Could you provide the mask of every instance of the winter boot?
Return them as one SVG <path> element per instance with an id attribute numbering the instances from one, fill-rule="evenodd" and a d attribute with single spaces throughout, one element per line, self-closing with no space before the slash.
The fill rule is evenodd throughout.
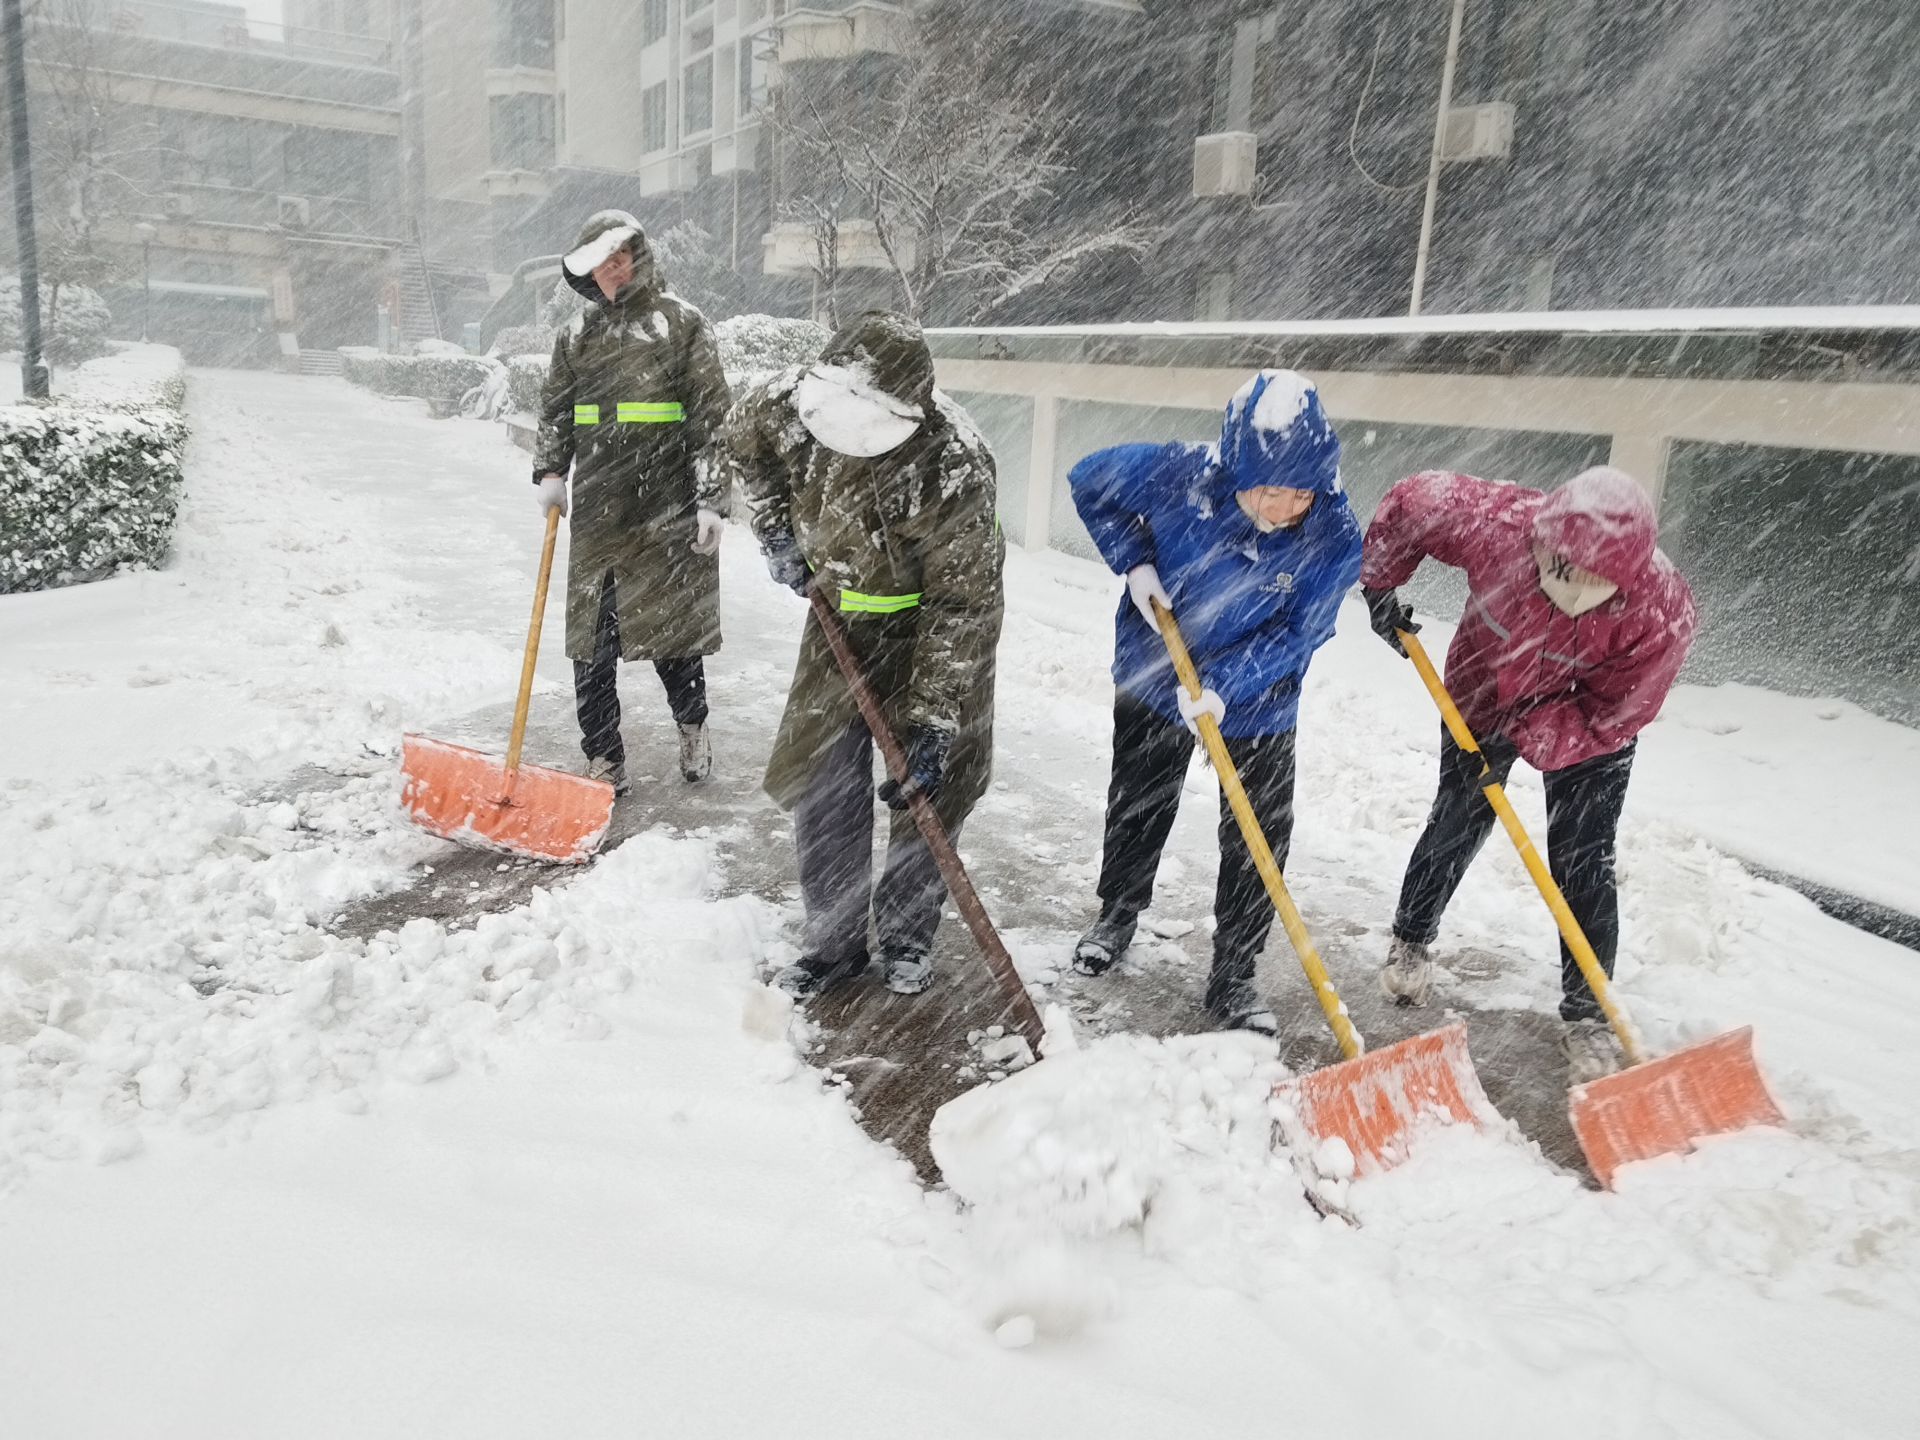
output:
<path id="1" fill-rule="evenodd" d="M 1386 963 L 1379 973 L 1379 986 L 1385 997 L 1402 1007 L 1418 1007 L 1426 1004 L 1431 992 L 1433 969 L 1428 945 L 1395 937 L 1391 942 Z"/>
<path id="2" fill-rule="evenodd" d="M 587 779 L 604 781 L 612 785 L 616 796 L 629 794 L 631 788 L 623 762 L 602 757 L 593 757 L 588 760 L 585 773 Z"/>
<path id="3" fill-rule="evenodd" d="M 1567 1061 L 1569 1087 L 1575 1087 L 1590 1083 L 1615 1073 L 1621 1068 L 1624 1057 L 1617 1040 L 1606 1021 L 1599 1019 L 1582 1019 L 1569 1022 L 1562 1036 L 1562 1049 Z"/>
<path id="4" fill-rule="evenodd" d="M 1277 1018 L 1269 1007 L 1259 996 L 1252 983 L 1247 981 L 1211 982 L 1205 998 L 1205 1008 L 1209 1016 L 1221 1029 L 1249 1031 L 1271 1037 L 1277 1035 Z"/>
<path id="5" fill-rule="evenodd" d="M 797 999 L 805 999 L 822 993 L 865 972 L 869 963 L 868 954 L 863 949 L 844 961 L 836 963 L 816 957 L 803 956 L 799 961 L 778 971 L 769 983 Z"/>
<path id="6" fill-rule="evenodd" d="M 1072 959 L 1073 968 L 1082 975 L 1095 976 L 1103 974 L 1121 958 L 1130 945 L 1137 928 L 1137 913 L 1123 908 L 1104 909 L 1096 922 L 1081 938 L 1075 948 Z"/>
<path id="7" fill-rule="evenodd" d="M 883 951 L 883 976 L 886 987 L 895 993 L 905 995 L 916 995 L 926 990 L 931 983 L 933 972 L 930 957 L 925 951 L 901 947 Z"/>
<path id="8" fill-rule="evenodd" d="M 710 741 L 705 723 L 695 724 L 679 724 L 679 766 L 684 779 L 689 782 L 696 782 L 708 777 L 711 771 L 712 757 Z"/>

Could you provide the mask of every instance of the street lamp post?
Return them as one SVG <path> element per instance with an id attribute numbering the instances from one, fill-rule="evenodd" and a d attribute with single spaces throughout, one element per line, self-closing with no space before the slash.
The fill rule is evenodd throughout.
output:
<path id="1" fill-rule="evenodd" d="M 4 48 L 10 129 L 22 318 L 22 392 L 27 398 L 44 399 L 50 395 L 50 377 L 42 353 L 37 244 L 34 218 L 24 54 L 25 47 L 21 0 L 0 0 L 0 48 Z"/>
<path id="2" fill-rule="evenodd" d="M 141 244 L 143 264 L 143 308 L 141 340 L 144 344 L 150 340 L 151 292 L 151 276 L 150 255 L 151 245 L 157 234 L 156 227 L 149 222 L 139 221 L 133 227 L 133 232 Z"/>
<path id="3" fill-rule="evenodd" d="M 1448 32 L 1424 204 L 1408 313 L 1411 318 L 1421 315 L 1434 226 L 1436 207 L 1466 0 L 1454 0 Z"/>

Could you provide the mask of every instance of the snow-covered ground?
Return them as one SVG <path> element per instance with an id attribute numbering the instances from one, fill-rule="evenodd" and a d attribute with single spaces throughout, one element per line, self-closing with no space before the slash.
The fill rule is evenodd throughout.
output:
<path id="1" fill-rule="evenodd" d="M 843 1100 L 753 1002 L 782 914 L 734 886 L 716 836 L 653 828 L 524 907 L 454 930 L 424 920 L 369 941 L 330 932 L 327 918 L 443 853 L 394 813 L 396 737 L 499 704 L 514 672 L 538 534 L 523 457 L 487 428 L 313 379 L 201 372 L 188 401 L 197 432 L 176 559 L 167 571 L 0 601 L 0 1424 L 20 1436 L 949 1435 L 1908 1436 L 1920 1407 L 1920 1143 L 1910 1099 L 1920 1081 L 1920 965 L 1741 870 L 1712 836 L 1804 873 L 1859 872 L 1886 784 L 1848 806 L 1828 793 L 1838 751 L 1912 757 L 1912 735 L 1843 707 L 1737 690 L 1683 690 L 1644 743 L 1621 846 L 1628 936 L 1620 987 L 1657 1048 L 1751 1021 L 1794 1133 L 1742 1135 L 1626 1174 L 1616 1194 L 1586 1192 L 1512 1136 L 1436 1135 L 1398 1172 L 1351 1186 L 1359 1230 L 1317 1219 L 1267 1135 L 1272 1055 L 1244 1037 L 1100 1040 L 1000 1085 L 949 1148 L 965 1210 L 862 1135 Z M 1413 677 L 1350 609 L 1308 686 L 1294 883 L 1311 911 L 1326 893 L 1370 897 L 1355 927 L 1380 926 L 1430 792 L 1435 722 Z M 1013 555 L 1002 666 L 1000 778 L 986 812 L 1105 789 L 1111 577 L 1066 557 Z M 1450 914 L 1443 959 L 1490 950 L 1550 956 L 1552 929 L 1512 856 L 1491 845 Z M 797 610 L 736 529 L 723 559 L 729 631 L 798 629 Z M 1554 966 L 1451 969 L 1448 999 L 1548 1009 Z M 734 647 L 715 660 L 715 687 L 777 707 L 785 659 Z M 1167 873 L 1209 874 L 1211 780 L 1197 771 Z M 1885 804 L 1881 893 L 1917 885 L 1891 826 L 1912 805 Z M 566 663 L 549 645 L 536 706 L 565 715 Z M 1090 888 L 1092 851 L 1059 857 L 1058 883 Z"/>

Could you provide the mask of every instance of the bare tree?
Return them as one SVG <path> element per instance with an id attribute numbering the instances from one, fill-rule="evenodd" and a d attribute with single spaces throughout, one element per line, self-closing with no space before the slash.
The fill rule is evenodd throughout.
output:
<path id="1" fill-rule="evenodd" d="M 807 226 L 816 244 L 816 272 L 832 322 L 840 277 L 856 247 L 876 246 L 898 289 L 901 309 L 919 319 L 984 320 L 1010 302 L 1068 278 L 1097 261 L 1146 253 L 1154 231 L 1138 214 L 1106 212 L 1063 218 L 1056 202 L 1061 181 L 1071 174 L 1068 147 L 1070 117 L 1042 91 L 995 95 L 969 53 L 925 43 L 883 71 L 782 83 L 773 122 L 783 147 L 784 219 Z"/>
<path id="2" fill-rule="evenodd" d="M 50 180 L 49 229 L 43 246 L 42 275 L 50 294 L 50 311 L 56 314 L 62 286 L 99 286 L 115 278 L 117 266 L 101 249 L 102 224 L 150 196 L 144 181 L 161 149 L 161 137 L 150 111 L 139 106 L 115 7 L 100 0 L 35 0 L 27 12 L 34 31 L 28 52 L 41 101 L 36 107 L 36 169 Z"/>

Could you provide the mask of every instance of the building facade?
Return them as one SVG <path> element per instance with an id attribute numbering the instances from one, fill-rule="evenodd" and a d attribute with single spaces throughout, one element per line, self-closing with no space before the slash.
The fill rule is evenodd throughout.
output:
<path id="1" fill-rule="evenodd" d="M 390 46 L 376 38 L 258 25 L 237 5 L 191 0 L 102 0 L 36 11 L 28 35 L 28 83 L 43 267 L 49 279 L 89 285 L 107 295 L 119 333 L 176 343 L 197 362 L 270 363 L 305 348 L 372 342 L 378 333 L 377 307 L 410 231 L 402 169 L 399 81 Z"/>

